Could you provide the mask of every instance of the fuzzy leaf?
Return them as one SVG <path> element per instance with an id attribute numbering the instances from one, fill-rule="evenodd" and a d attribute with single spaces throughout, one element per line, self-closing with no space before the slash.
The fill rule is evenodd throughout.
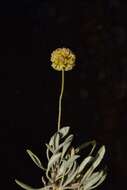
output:
<path id="1" fill-rule="evenodd" d="M 70 135 L 67 139 L 66 137 L 66 140 L 65 140 L 62 152 L 61 160 L 63 158 L 66 152 L 71 144 L 74 137 L 74 135 Z"/>
<path id="2" fill-rule="evenodd" d="M 68 177 L 67 178 L 67 179 L 63 185 L 64 187 L 72 182 L 75 177 L 76 177 L 77 173 L 78 170 L 76 170 L 73 174 Z"/>
<path id="3" fill-rule="evenodd" d="M 61 134 L 57 133 L 55 139 L 55 143 L 54 141 L 55 144 L 54 145 L 56 150 L 59 146 L 60 136 L 60 135 Z"/>
<path id="4" fill-rule="evenodd" d="M 60 153 L 53 155 L 50 159 L 48 165 L 48 170 L 52 167 L 54 163 L 56 163 L 59 159 L 61 155 L 61 153 Z"/>
<path id="5" fill-rule="evenodd" d="M 94 150 L 96 146 L 96 141 L 95 140 L 91 140 L 93 141 L 86 142 L 82 144 L 78 147 L 75 149 L 76 154 L 77 153 L 83 149 L 88 147 L 88 146 L 92 145 L 92 149 L 89 155 L 91 155 Z"/>
<path id="6" fill-rule="evenodd" d="M 44 170 L 46 169 L 43 167 L 41 162 L 37 156 L 33 153 L 31 152 L 33 151 L 28 150 L 26 151 L 36 165 L 40 168 Z"/>
<path id="7" fill-rule="evenodd" d="M 46 144 L 45 144 L 48 150 L 53 153 L 52 147 L 50 145 Z"/>
<path id="8" fill-rule="evenodd" d="M 89 156 L 85 158 L 80 165 L 78 171 L 78 173 L 82 172 L 86 165 L 91 161 L 93 157 Z"/>
<path id="9" fill-rule="evenodd" d="M 49 145 L 50 146 L 51 146 L 54 152 L 55 146 L 54 147 L 55 144 L 55 139 L 56 133 L 50 138 Z"/>
<path id="10" fill-rule="evenodd" d="M 64 174 L 67 161 L 65 160 L 64 159 L 59 169 L 57 176 L 58 179 L 60 175 Z"/>
<path id="11" fill-rule="evenodd" d="M 104 175 L 104 171 L 100 171 L 102 172 L 97 172 L 93 173 L 89 179 L 85 181 L 84 180 L 83 186 L 84 184 L 84 188 L 88 189 L 98 182 L 103 176 Z"/>
<path id="12" fill-rule="evenodd" d="M 40 188 L 34 188 L 30 186 L 25 184 L 22 182 L 20 182 L 20 181 L 16 179 L 15 182 L 21 187 L 26 190 L 48 190 L 50 187 L 49 186 Z"/>
<path id="13" fill-rule="evenodd" d="M 102 146 L 99 150 L 95 158 L 95 160 L 92 164 L 91 166 L 87 171 L 83 177 L 81 181 L 81 183 L 91 175 L 94 170 L 100 163 L 105 153 L 105 146 Z"/>
<path id="14" fill-rule="evenodd" d="M 54 152 L 54 154 L 57 154 L 60 150 L 60 148 L 61 150 L 65 143 L 64 141 L 63 144 L 62 142 Z"/>
<path id="15" fill-rule="evenodd" d="M 51 138 L 49 142 L 49 146 L 51 146 L 53 150 L 54 151 L 57 147 L 59 143 L 59 136 L 60 136 L 58 132 L 56 132 Z"/>
<path id="16" fill-rule="evenodd" d="M 97 157 L 93 164 L 93 167 L 96 168 L 100 163 L 104 156 L 105 152 L 105 146 L 103 145 L 99 150 L 96 156 Z"/>
<path id="17" fill-rule="evenodd" d="M 101 172 L 103 172 L 103 169 L 102 171 L 98 171 L 93 173 L 86 181 L 86 183 L 88 183 L 97 177 L 98 177 Z"/>
<path id="18" fill-rule="evenodd" d="M 50 153 L 52 153 L 53 155 L 54 152 L 50 145 L 46 144 L 45 144 L 47 148 L 46 151 L 47 158 L 49 161 L 50 157 Z"/>
<path id="19" fill-rule="evenodd" d="M 60 135 L 61 133 L 61 138 L 65 137 L 68 133 L 70 129 L 70 128 L 71 127 L 67 126 L 62 128 L 59 130 Z"/>
<path id="20" fill-rule="evenodd" d="M 72 141 L 73 137 L 73 135 L 70 135 L 70 136 L 66 138 L 64 142 L 60 144 L 56 150 L 54 152 L 55 155 L 58 151 L 61 151 L 59 150 L 63 147 L 61 159 L 62 159 L 66 151 L 70 145 Z"/>
<path id="21" fill-rule="evenodd" d="M 69 178 L 73 175 L 76 170 L 77 166 L 76 161 L 74 161 L 73 166 L 71 170 L 68 174 L 68 178 Z"/>
<path id="22" fill-rule="evenodd" d="M 79 155 L 76 155 L 70 158 L 70 159 L 66 161 L 67 160 L 63 160 L 63 161 L 59 169 L 59 171 L 57 175 L 57 179 L 58 178 L 62 175 L 63 177 L 63 175 L 67 175 L 68 171 L 69 172 L 73 165 L 76 159 L 80 157 Z"/>
<path id="23" fill-rule="evenodd" d="M 79 155 L 73 161 L 70 160 L 70 164 L 68 159 L 68 165 L 69 165 L 68 169 L 66 170 L 66 175 L 68 175 L 71 171 L 73 167 L 75 160 L 80 157 Z M 71 158 L 70 159 L 71 159 Z"/>
<path id="24" fill-rule="evenodd" d="M 107 173 L 105 173 L 101 178 L 95 185 L 90 188 L 91 189 L 93 189 L 100 185 L 102 183 L 104 183 L 102 182 L 106 179 Z"/>
<path id="25" fill-rule="evenodd" d="M 70 127 L 64 127 L 62 128 L 52 136 L 49 142 L 49 145 L 53 147 L 54 149 L 58 147 L 56 147 L 54 146 L 58 144 L 58 140 L 59 136 L 58 138 L 59 134 L 61 139 L 62 138 L 66 136 L 68 134 Z"/>
<path id="26" fill-rule="evenodd" d="M 50 159 L 49 154 L 49 149 L 47 147 L 46 151 L 46 155 L 48 160 Z"/>

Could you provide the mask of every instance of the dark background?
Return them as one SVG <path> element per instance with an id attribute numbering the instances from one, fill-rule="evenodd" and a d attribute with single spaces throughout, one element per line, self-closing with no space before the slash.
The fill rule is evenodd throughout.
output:
<path id="1" fill-rule="evenodd" d="M 127 24 L 126 17 L 127 3 L 121 0 L 98 0 L 94 1 L 90 0 L 73 0 L 53 1 L 25 0 L 9 1 L 5 0 L 0 3 L 0 97 L 0 146 L 0 156 L 1 189 L 11 189 L 16 190 L 20 188 L 14 184 L 14 179 L 17 178 L 31 185 L 41 185 L 41 172 L 30 160 L 25 151 L 28 148 L 32 150 L 46 162 L 45 155 L 45 143 L 48 142 L 49 138 L 55 131 L 57 126 L 58 100 L 60 89 L 60 73 L 52 69 L 50 65 L 50 55 L 53 50 L 59 47 L 68 47 L 75 52 L 77 59 L 75 69 L 65 73 L 65 88 L 63 105 L 62 124 L 71 126 L 71 130 L 75 135 L 75 143 L 76 145 L 88 140 L 95 139 L 101 144 L 105 144 L 107 149 L 105 162 L 108 166 L 108 176 L 106 182 L 97 189 L 115 190 L 125 186 L 126 188 L 127 170 L 127 166 L 126 162 L 127 158 L 127 142 L 126 140 L 127 132 L 126 128 L 127 122 Z"/>

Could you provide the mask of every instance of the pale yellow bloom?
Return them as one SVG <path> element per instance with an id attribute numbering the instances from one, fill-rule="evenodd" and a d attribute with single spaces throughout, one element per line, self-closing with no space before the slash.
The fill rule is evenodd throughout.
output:
<path id="1" fill-rule="evenodd" d="M 57 48 L 57 49 L 53 51 L 51 55 L 51 59 L 52 65 L 51 65 L 54 69 L 58 71 L 62 71 L 62 70 L 66 71 L 73 70 L 71 69 L 75 66 L 75 62 L 76 58 L 73 52 L 68 48 Z"/>

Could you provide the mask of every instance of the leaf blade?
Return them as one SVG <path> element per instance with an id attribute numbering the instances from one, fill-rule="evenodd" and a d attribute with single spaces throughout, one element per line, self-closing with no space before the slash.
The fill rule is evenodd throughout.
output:
<path id="1" fill-rule="evenodd" d="M 61 155 L 61 153 L 58 153 L 54 155 L 50 158 L 48 165 L 48 170 L 52 167 L 55 162 L 57 162 Z"/>
<path id="2" fill-rule="evenodd" d="M 89 156 L 85 158 L 80 165 L 78 171 L 78 173 L 82 172 L 86 165 L 91 161 L 93 157 Z"/>
<path id="3" fill-rule="evenodd" d="M 26 151 L 30 157 L 37 166 L 43 170 L 46 170 L 43 166 L 41 162 L 37 156 L 30 150 L 27 149 Z"/>
<path id="4" fill-rule="evenodd" d="M 16 184 L 17 184 L 21 187 L 26 190 L 42 190 L 46 189 L 46 187 L 38 188 L 34 188 L 24 183 L 19 181 L 20 180 L 15 179 Z M 47 188 L 49 189 L 48 185 Z"/>
<path id="5" fill-rule="evenodd" d="M 105 153 L 105 147 L 103 144 L 97 153 L 96 156 L 97 157 L 95 157 L 93 162 L 89 169 L 88 170 L 83 177 L 81 181 L 81 183 L 90 176 L 95 169 L 100 163 L 102 160 Z"/>

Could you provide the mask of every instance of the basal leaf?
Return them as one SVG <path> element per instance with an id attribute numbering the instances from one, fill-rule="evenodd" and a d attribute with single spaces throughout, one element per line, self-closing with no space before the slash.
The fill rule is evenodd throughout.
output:
<path id="1" fill-rule="evenodd" d="M 53 155 L 50 159 L 48 165 L 48 171 L 53 165 L 54 164 L 55 164 L 59 159 L 61 155 L 61 153 L 60 153 Z"/>
<path id="2" fill-rule="evenodd" d="M 68 134 L 70 127 L 64 127 L 62 128 L 58 131 L 50 138 L 49 145 L 53 147 L 54 151 L 56 149 L 59 143 L 57 142 L 59 142 L 59 138 L 63 138 L 64 137 Z"/>
<path id="3" fill-rule="evenodd" d="M 105 153 L 105 146 L 102 146 L 97 153 L 97 154 L 93 160 L 93 163 L 92 164 L 83 177 L 81 181 L 81 183 L 90 176 L 95 169 L 100 163 Z"/>
<path id="4" fill-rule="evenodd" d="M 77 173 L 78 170 L 76 170 L 72 175 L 68 176 L 64 184 L 63 185 L 64 187 L 72 182 L 75 177 L 76 177 Z"/>
<path id="5" fill-rule="evenodd" d="M 70 129 L 70 128 L 71 127 L 67 126 L 62 128 L 59 130 L 60 135 L 61 133 L 61 138 L 65 137 L 68 133 Z"/>
<path id="6" fill-rule="evenodd" d="M 84 181 L 83 183 L 85 188 L 88 189 L 98 182 L 104 175 L 104 171 L 102 170 L 103 171 L 93 173 L 88 179 L 89 180 Z"/>
<path id="7" fill-rule="evenodd" d="M 59 147 L 60 135 L 61 134 L 57 133 L 56 134 L 54 141 L 55 141 L 54 144 L 55 150 Z"/>
<path id="8" fill-rule="evenodd" d="M 78 173 L 82 172 L 86 165 L 91 161 L 93 157 L 89 156 L 85 158 L 80 165 L 78 171 Z"/>
<path id="9" fill-rule="evenodd" d="M 24 184 L 24 183 L 19 181 L 19 180 L 16 179 L 15 182 L 21 187 L 26 190 L 47 190 L 51 187 L 50 186 L 39 188 L 34 188 L 28 185 Z"/>
<path id="10" fill-rule="evenodd" d="M 86 142 L 82 144 L 78 147 L 75 149 L 76 154 L 77 153 L 83 149 L 88 147 L 88 146 L 92 145 L 92 151 L 91 149 L 90 156 L 94 150 L 96 146 L 96 141 L 95 140 L 91 140 L 93 141 Z"/>
<path id="11" fill-rule="evenodd" d="M 44 170 L 46 169 L 42 166 L 42 165 L 41 161 L 39 159 L 32 151 L 28 150 L 26 151 L 36 165 L 40 168 Z"/>
<path id="12" fill-rule="evenodd" d="M 97 153 L 96 158 L 95 156 L 95 160 L 92 166 L 94 167 L 92 168 L 95 168 L 99 165 L 103 158 L 105 153 L 105 146 L 103 145 L 99 150 Z"/>
<path id="13" fill-rule="evenodd" d="M 91 189 L 93 189 L 100 185 L 102 183 L 104 183 L 102 182 L 106 179 L 107 173 L 105 173 L 101 178 L 95 185 L 90 188 Z"/>
<path id="14" fill-rule="evenodd" d="M 62 159 L 66 151 L 70 145 L 72 141 L 73 137 L 71 134 L 70 136 L 65 139 L 63 143 L 62 142 L 54 152 L 55 155 L 58 151 L 60 151 L 61 148 L 63 148 L 62 153 L 61 159 Z"/>
<path id="15" fill-rule="evenodd" d="M 74 160 L 73 165 L 71 170 L 68 174 L 68 178 L 69 178 L 75 173 L 77 166 L 76 160 L 75 162 Z"/>
<path id="16" fill-rule="evenodd" d="M 71 136 L 67 137 L 64 143 L 64 146 L 63 147 L 61 159 L 63 158 L 66 152 L 70 146 L 74 137 L 74 135 L 69 135 Z"/>

